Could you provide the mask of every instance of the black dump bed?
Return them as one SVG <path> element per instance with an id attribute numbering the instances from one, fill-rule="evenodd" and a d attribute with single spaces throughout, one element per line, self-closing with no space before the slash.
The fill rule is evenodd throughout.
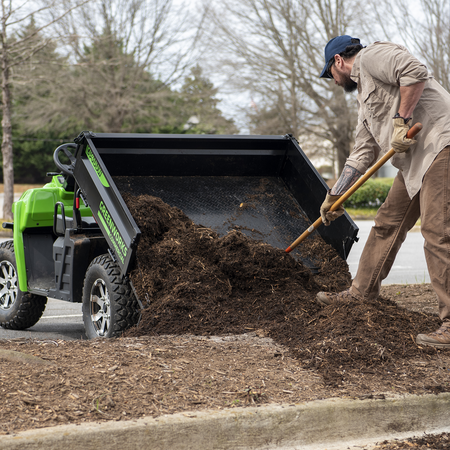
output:
<path id="1" fill-rule="evenodd" d="M 127 271 L 141 233 L 121 197 L 126 191 L 134 195 L 147 194 L 158 197 L 168 204 L 179 208 L 196 223 L 210 227 L 222 235 L 233 229 L 239 229 L 249 236 L 285 250 L 319 215 L 319 209 L 327 190 L 327 186 L 292 136 L 161 135 L 145 134 L 96 134 L 83 131 L 78 138 L 77 160 L 74 174 L 76 181 L 109 242 L 124 273 Z M 329 227 L 320 226 L 317 231 L 325 241 L 334 247 L 342 258 L 346 259 L 359 230 L 346 213 Z M 303 260 L 310 267 L 314 265 L 313 261 Z M 293 250 L 293 256 L 299 256 L 298 250 Z"/>

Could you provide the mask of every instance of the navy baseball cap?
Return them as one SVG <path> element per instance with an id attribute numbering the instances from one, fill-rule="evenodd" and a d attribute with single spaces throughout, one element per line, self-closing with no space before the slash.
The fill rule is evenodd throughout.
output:
<path id="1" fill-rule="evenodd" d="M 334 57 L 335 55 L 345 51 L 348 46 L 353 45 L 360 44 L 360 39 L 352 37 L 348 35 L 341 35 L 343 36 L 338 36 L 330 40 L 327 44 L 324 51 L 325 57 L 325 65 L 320 75 L 321 78 L 332 78 L 329 74 L 327 69 L 330 62 Z"/>

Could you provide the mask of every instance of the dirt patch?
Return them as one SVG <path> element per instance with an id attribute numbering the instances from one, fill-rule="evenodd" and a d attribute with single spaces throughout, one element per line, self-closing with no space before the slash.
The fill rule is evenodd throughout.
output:
<path id="1" fill-rule="evenodd" d="M 320 256 L 319 272 L 314 275 L 297 260 L 283 251 L 248 238 L 237 229 L 220 238 L 210 229 L 194 224 L 182 212 L 148 196 L 135 197 L 127 196 L 125 200 L 143 234 L 137 253 L 136 267 L 132 274 L 133 283 L 145 307 L 140 324 L 121 338 L 107 341 L 2 341 L 2 348 L 26 353 L 52 363 L 41 365 L 3 358 L 0 369 L 1 415 L 0 433 L 6 434 L 26 429 L 90 421 L 120 420 L 178 412 L 194 415 L 196 410 L 212 409 L 269 403 L 295 403 L 332 397 L 351 398 L 384 398 L 393 394 L 445 392 L 449 390 L 450 355 L 448 351 L 420 347 L 415 344 L 416 333 L 432 331 L 439 326 L 435 296 L 429 285 L 383 287 L 382 297 L 370 302 L 354 302 L 321 308 L 314 302 L 318 290 L 340 291 L 350 284 L 348 266 L 321 239 L 310 239 L 300 249 L 309 256 Z"/>

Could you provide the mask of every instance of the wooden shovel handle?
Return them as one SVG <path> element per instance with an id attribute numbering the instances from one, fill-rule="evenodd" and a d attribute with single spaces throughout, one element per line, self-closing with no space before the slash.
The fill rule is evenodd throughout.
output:
<path id="1" fill-rule="evenodd" d="M 390 159 L 395 153 L 394 149 L 391 149 L 375 164 L 348 190 L 331 206 L 330 211 L 335 211 L 363 184 L 382 166 L 384 165 L 386 161 Z M 288 254 L 316 229 L 322 222 L 322 218 L 320 216 L 310 227 L 285 250 Z M 422 128 L 422 123 L 416 123 L 408 132 L 406 138 L 412 139 Z"/>

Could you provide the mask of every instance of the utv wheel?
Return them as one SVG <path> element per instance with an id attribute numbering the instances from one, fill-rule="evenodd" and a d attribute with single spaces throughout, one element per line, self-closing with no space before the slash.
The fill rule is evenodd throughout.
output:
<path id="1" fill-rule="evenodd" d="M 47 297 L 21 292 L 18 286 L 18 279 L 16 261 L 14 252 L 13 241 L 7 241 L 0 244 L 0 325 L 4 328 L 16 330 L 22 330 L 30 327 L 36 324 L 42 316 L 47 302 Z"/>
<path id="2" fill-rule="evenodd" d="M 83 318 L 87 339 L 118 337 L 124 331 L 137 323 L 139 318 L 139 312 L 138 303 L 128 283 L 123 280 L 118 266 L 109 255 L 101 255 L 92 261 L 86 273 L 83 290 Z"/>

